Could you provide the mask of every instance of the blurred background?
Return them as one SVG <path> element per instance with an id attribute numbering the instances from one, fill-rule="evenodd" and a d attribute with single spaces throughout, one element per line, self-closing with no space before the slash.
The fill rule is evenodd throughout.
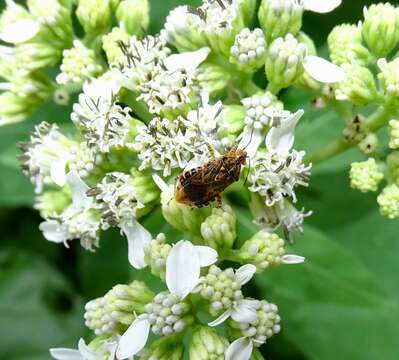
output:
<path id="1" fill-rule="evenodd" d="M 398 282 L 399 222 L 386 220 L 379 216 L 374 195 L 362 194 L 349 188 L 348 172 L 349 162 L 362 156 L 354 150 L 314 168 L 310 188 L 299 195 L 303 206 L 315 213 L 308 219 L 304 236 L 296 235 L 296 243 L 290 251 L 307 257 L 306 265 L 297 267 L 278 267 L 258 276 L 254 285 L 247 291 L 278 304 L 282 318 L 282 332 L 262 348 L 267 360 L 382 360 L 399 359 L 399 287 Z M 21 174 L 17 160 L 16 141 L 26 140 L 34 125 L 43 120 L 60 123 L 68 129 L 70 108 L 48 104 L 30 119 L 22 123 L 0 128 L 0 360 L 36 360 L 49 359 L 48 348 L 56 346 L 76 346 L 78 338 L 90 335 L 83 323 L 83 306 L 86 301 L 102 295 L 114 285 L 138 278 L 127 262 L 127 242 L 115 231 L 109 231 L 102 236 L 100 249 L 95 253 L 85 252 L 77 242 L 72 242 L 69 249 L 47 242 L 37 228 L 41 220 L 37 212 L 32 209 L 33 189 L 29 181 Z M 284 95 L 288 108 L 305 107 L 306 115 L 298 130 L 296 149 L 315 149 L 341 132 L 340 123 L 332 111 L 311 109 L 308 94 L 297 91 L 290 91 Z M 362 7 L 376 1 L 344 0 L 341 8 L 328 15 L 305 14 L 304 29 L 321 47 L 334 25 L 346 22 L 356 23 L 362 16 Z M 152 0 L 152 32 L 159 30 L 169 10 L 180 4 L 198 5 L 199 1 L 177 0 Z M 237 204 L 240 213 L 239 234 L 243 240 L 254 230 L 248 213 Z M 144 220 L 146 226 L 155 233 L 160 227 L 160 213 Z M 155 279 L 149 276 L 146 281 L 157 287 Z"/>

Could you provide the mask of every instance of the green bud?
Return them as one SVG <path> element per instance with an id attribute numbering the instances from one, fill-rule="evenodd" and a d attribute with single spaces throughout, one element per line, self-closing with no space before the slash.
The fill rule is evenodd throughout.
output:
<path id="1" fill-rule="evenodd" d="M 245 72 L 254 72 L 262 66 L 265 62 L 266 42 L 262 30 L 258 28 L 252 31 L 245 27 L 236 37 L 230 52 L 230 62 L 237 65 L 239 70 Z"/>
<path id="2" fill-rule="evenodd" d="M 359 142 L 366 137 L 367 134 L 367 130 L 365 120 L 366 120 L 364 116 L 360 114 L 358 114 L 349 122 L 343 132 L 343 135 L 346 141 L 351 142 Z"/>
<path id="3" fill-rule="evenodd" d="M 363 192 L 373 192 L 377 191 L 379 182 L 383 179 L 384 175 L 380 169 L 374 158 L 370 158 L 366 161 L 360 162 L 352 162 L 351 167 L 349 174 L 351 182 L 351 186 L 353 189 L 357 189 Z"/>
<path id="4" fill-rule="evenodd" d="M 384 92 L 384 101 L 395 106 L 399 106 L 399 57 L 389 62 L 384 59 L 379 59 L 377 63 L 381 71 L 378 75 L 380 82 L 381 87 Z"/>
<path id="5" fill-rule="evenodd" d="M 303 6 L 299 2 L 290 0 L 262 0 L 258 14 L 260 24 L 266 37 L 267 42 L 270 42 L 289 33 L 296 35 L 299 31 L 302 25 Z"/>
<path id="6" fill-rule="evenodd" d="M 132 183 L 137 195 L 137 197 L 142 204 L 146 205 L 150 204 L 159 198 L 160 193 L 158 188 L 152 179 L 152 177 L 136 169 L 132 168 L 130 172 L 132 176 Z"/>
<path id="7" fill-rule="evenodd" d="M 151 241 L 149 245 L 145 250 L 145 262 L 149 265 L 151 269 L 151 273 L 163 279 L 165 278 L 166 264 L 166 260 L 168 256 L 171 249 L 171 245 L 167 244 L 166 242 L 165 234 L 159 233 L 156 238 Z"/>
<path id="8" fill-rule="evenodd" d="M 113 27 L 112 31 L 102 37 L 102 47 L 106 54 L 107 58 L 109 64 L 113 64 L 122 63 L 121 57 L 123 57 L 123 53 L 118 43 L 121 42 L 125 43 L 125 44 L 129 42 L 129 38 L 130 38 L 129 34 L 125 31 L 118 27 Z"/>
<path id="9" fill-rule="evenodd" d="M 368 133 L 364 138 L 364 139 L 359 142 L 358 146 L 359 148 L 364 154 L 369 155 L 375 152 L 379 142 L 378 139 L 377 135 L 373 133 Z"/>
<path id="10" fill-rule="evenodd" d="M 196 73 L 196 78 L 201 88 L 205 90 L 210 96 L 214 97 L 220 94 L 228 85 L 231 75 L 228 69 L 218 65 L 207 63 L 203 63 L 197 68 Z"/>
<path id="11" fill-rule="evenodd" d="M 387 182 L 389 183 L 393 183 L 399 185 L 399 152 L 397 151 L 393 151 L 387 156 L 386 161 L 386 174 Z"/>
<path id="12" fill-rule="evenodd" d="M 201 234 L 204 240 L 204 244 L 222 252 L 232 248 L 236 235 L 236 218 L 231 206 L 226 205 L 222 208 L 213 208 L 211 215 L 207 217 L 201 225 Z"/>
<path id="13" fill-rule="evenodd" d="M 283 38 L 278 38 L 273 41 L 269 47 L 267 53 L 265 67 L 266 76 L 269 81 L 269 85 L 273 92 L 276 92 L 281 89 L 289 86 L 299 78 L 304 73 L 303 63 L 306 53 L 306 44 L 301 43 L 290 34 L 288 34 Z"/>
<path id="14" fill-rule="evenodd" d="M 7 91 L 0 94 L 0 126 L 19 122 L 24 120 L 27 118 L 37 109 L 38 105 L 33 106 L 29 102 L 25 97 L 21 97 L 11 91 Z"/>
<path id="15" fill-rule="evenodd" d="M 86 33 L 95 33 L 93 34 L 101 33 L 109 27 L 111 23 L 111 8 L 109 0 L 79 0 L 78 7 L 76 11 L 76 15 L 79 21 L 83 27 Z"/>
<path id="16" fill-rule="evenodd" d="M 190 346 L 189 351 L 189 356 L 190 360 L 224 360 L 224 353 L 227 348 L 229 344 L 228 340 L 224 337 L 220 335 L 213 329 L 206 326 L 202 326 L 195 329 L 193 335 Z"/>
<path id="17" fill-rule="evenodd" d="M 331 32 L 328 37 L 328 44 L 331 61 L 339 66 L 346 63 L 356 63 L 362 66 L 364 66 L 370 63 L 372 57 L 369 51 L 362 43 L 362 27 L 360 23 L 358 25 L 344 24 L 336 26 Z"/>
<path id="18" fill-rule="evenodd" d="M 247 111 L 245 107 L 240 105 L 224 105 L 221 115 L 218 119 L 219 128 L 218 133 L 218 137 L 221 139 L 226 138 L 230 140 L 235 140 L 237 136 L 241 133 L 244 127 L 244 121 Z"/>
<path id="19" fill-rule="evenodd" d="M 271 266 L 281 265 L 282 261 L 282 258 L 285 253 L 284 245 L 285 241 L 274 234 L 262 230 L 253 235 L 251 239 L 247 240 L 238 252 L 239 257 L 243 263 L 249 263 L 255 265 L 258 272 L 260 272 Z"/>
<path id="20" fill-rule="evenodd" d="M 148 0 L 124 0 L 120 2 L 120 3 L 116 11 L 116 17 L 118 21 L 121 28 L 131 35 L 136 35 L 140 38 L 146 34 L 149 25 L 150 17 L 150 5 Z"/>
<path id="21" fill-rule="evenodd" d="M 399 120 L 395 120 L 393 119 L 389 121 L 389 132 L 390 138 L 389 147 L 392 149 L 398 149 L 399 147 Z"/>
<path id="22" fill-rule="evenodd" d="M 399 218 L 399 186 L 393 184 L 385 187 L 378 197 L 377 196 L 377 201 L 379 206 L 381 215 L 390 219 L 394 219 Z"/>
<path id="23" fill-rule="evenodd" d="M 163 191 L 161 194 L 162 214 L 166 220 L 170 225 L 184 233 L 188 232 L 197 236 L 200 236 L 200 228 L 202 223 L 206 217 L 210 215 L 211 210 L 209 207 L 197 208 L 190 208 L 185 205 L 176 202 L 174 195 L 174 186 L 170 184 L 168 191 Z"/>
<path id="24" fill-rule="evenodd" d="M 57 76 L 56 80 L 58 83 L 63 85 L 72 84 L 82 85 L 87 80 L 93 77 L 96 77 L 103 72 L 103 68 L 98 61 L 98 58 L 94 50 L 85 47 L 83 43 L 76 39 L 73 44 L 74 48 L 63 50 L 63 56 L 62 63 L 60 67 L 61 73 Z"/>
<path id="25" fill-rule="evenodd" d="M 335 90 L 335 95 L 337 100 L 348 101 L 356 105 L 366 105 L 375 102 L 377 95 L 377 91 L 373 73 L 367 68 L 353 63 L 351 64 L 343 64 L 341 66 L 345 73 L 345 79 L 337 84 Z"/>
<path id="26" fill-rule="evenodd" d="M 36 197 L 35 201 L 34 208 L 40 212 L 41 217 L 46 219 L 50 217 L 55 214 L 61 214 L 64 209 L 71 203 L 71 197 L 68 188 L 65 187 L 59 190 L 52 190 L 46 191 Z"/>
<path id="27" fill-rule="evenodd" d="M 183 359 L 184 348 L 181 342 L 174 338 L 175 337 L 168 337 L 163 337 L 153 342 L 149 348 L 143 350 L 140 359 L 145 360 L 179 360 Z"/>
<path id="28" fill-rule="evenodd" d="M 378 4 L 374 4 L 364 9 L 364 21 L 362 31 L 364 40 L 375 56 L 379 57 L 384 57 L 390 53 L 395 48 L 399 41 L 399 8 L 395 7 L 388 3 L 380 3 Z"/>

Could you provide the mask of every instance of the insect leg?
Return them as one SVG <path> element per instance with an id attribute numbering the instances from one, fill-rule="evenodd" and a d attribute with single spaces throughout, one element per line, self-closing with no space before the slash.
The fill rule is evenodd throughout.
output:
<path id="1" fill-rule="evenodd" d="M 217 205 L 217 208 L 222 208 L 222 199 L 220 194 L 217 194 L 215 197 L 217 203 L 216 207 Z"/>

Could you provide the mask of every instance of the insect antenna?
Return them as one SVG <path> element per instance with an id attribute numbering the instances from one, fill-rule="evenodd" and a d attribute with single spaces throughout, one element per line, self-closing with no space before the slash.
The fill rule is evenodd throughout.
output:
<path id="1" fill-rule="evenodd" d="M 252 127 L 251 135 L 249 140 L 245 147 L 243 147 L 243 150 L 247 150 L 246 149 L 250 144 L 252 141 L 253 136 L 254 132 L 254 127 Z"/>

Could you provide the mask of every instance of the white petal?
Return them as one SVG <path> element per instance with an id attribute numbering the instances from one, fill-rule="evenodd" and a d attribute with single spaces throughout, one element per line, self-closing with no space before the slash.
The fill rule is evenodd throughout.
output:
<path id="1" fill-rule="evenodd" d="M 61 187 L 65 185 L 66 181 L 66 161 L 54 161 L 51 165 L 50 174 L 52 181 L 57 185 Z"/>
<path id="2" fill-rule="evenodd" d="M 303 0 L 304 2 L 304 8 L 311 11 L 321 13 L 326 13 L 330 12 L 339 6 L 342 2 L 342 0 Z"/>
<path id="3" fill-rule="evenodd" d="M 199 258 L 200 265 L 201 267 L 205 267 L 209 266 L 213 264 L 217 261 L 218 257 L 218 253 L 213 248 L 206 246 L 195 246 L 195 251 L 196 251 Z"/>
<path id="4" fill-rule="evenodd" d="M 72 203 L 75 208 L 85 208 L 90 206 L 92 202 L 92 198 L 87 196 L 86 194 L 89 188 L 79 176 L 75 171 L 71 171 L 66 175 L 66 179 L 71 191 L 72 197 Z"/>
<path id="5" fill-rule="evenodd" d="M 162 192 L 167 191 L 169 190 L 169 186 L 166 183 L 159 175 L 155 174 L 153 174 L 152 177 L 155 183 Z"/>
<path id="6" fill-rule="evenodd" d="M 82 356 L 79 351 L 75 349 L 63 348 L 53 348 L 49 350 L 49 351 L 52 358 L 58 360 L 85 360 Z"/>
<path id="7" fill-rule="evenodd" d="M 126 359 L 137 354 L 139 352 L 145 347 L 149 334 L 150 328 L 150 324 L 147 318 L 143 317 L 138 317 L 129 327 L 124 334 L 120 337 L 117 353 L 117 359 Z"/>
<path id="8" fill-rule="evenodd" d="M 248 338 L 244 337 L 236 340 L 229 345 L 225 352 L 225 360 L 247 360 L 251 358 L 253 348 L 253 344 L 251 340 Z"/>
<path id="9" fill-rule="evenodd" d="M 246 264 L 237 269 L 235 273 L 235 278 L 238 283 L 239 281 L 239 284 L 243 285 L 250 281 L 255 273 L 256 273 L 256 268 L 254 265 L 250 264 Z"/>
<path id="10" fill-rule="evenodd" d="M 282 263 L 285 264 L 299 264 L 304 262 L 305 261 L 305 257 L 300 256 L 291 254 L 287 254 L 282 257 Z"/>
<path id="11" fill-rule="evenodd" d="M 230 308 L 223 313 L 216 319 L 209 323 L 208 322 L 208 326 L 213 327 L 217 326 L 224 322 L 225 321 L 231 316 L 232 312 L 232 311 Z"/>
<path id="12" fill-rule="evenodd" d="M 37 34 L 39 30 L 39 24 L 33 20 L 27 19 L 21 19 L 5 27 L 0 33 L 0 39 L 6 42 L 11 43 L 21 43 L 29 40 Z"/>
<path id="13" fill-rule="evenodd" d="M 269 151 L 275 151 L 281 153 L 288 152 L 292 147 L 294 143 L 294 133 L 296 125 L 299 120 L 304 113 L 304 110 L 299 110 L 289 118 L 283 121 L 279 127 L 272 127 L 269 131 L 266 137 L 266 146 Z"/>
<path id="14" fill-rule="evenodd" d="M 210 52 L 210 48 L 205 47 L 195 51 L 191 52 L 187 52 L 179 54 L 174 54 L 165 59 L 164 63 L 168 70 L 174 70 L 185 69 L 186 71 L 190 71 L 194 70 L 206 59 Z"/>
<path id="15" fill-rule="evenodd" d="M 316 56 L 307 56 L 304 61 L 303 65 L 307 73 L 316 80 L 323 83 L 334 83 L 342 81 L 345 79 L 345 75 L 344 70 L 340 67 L 320 57 Z"/>
<path id="16" fill-rule="evenodd" d="M 256 153 L 263 140 L 264 136 L 260 130 L 256 129 L 254 129 L 251 127 L 246 126 L 244 130 L 243 131 L 241 139 L 238 145 L 238 149 L 245 149 L 249 157 L 253 157 Z"/>
<path id="17" fill-rule="evenodd" d="M 195 287 L 199 281 L 200 273 L 200 264 L 199 257 L 192 242 L 186 241 L 180 241 L 171 249 L 166 262 L 166 283 L 170 292 L 182 299 L 188 295 Z"/>
<path id="18" fill-rule="evenodd" d="M 84 360 L 101 360 L 101 356 L 97 354 L 88 347 L 83 339 L 81 338 L 78 343 L 78 348 L 81 355 Z"/>
<path id="19" fill-rule="evenodd" d="M 236 305 L 234 307 L 233 311 L 231 315 L 232 319 L 237 322 L 254 324 L 257 320 L 257 310 L 260 306 L 260 304 L 258 300 L 248 300 L 244 300 L 238 301 Z"/>
<path id="20" fill-rule="evenodd" d="M 137 221 L 133 220 L 129 222 L 121 224 L 122 230 L 126 236 L 128 241 L 128 256 L 129 262 L 133 267 L 137 269 L 141 269 L 147 266 L 147 265 L 144 259 L 145 255 L 144 251 L 151 241 L 152 237 L 150 233 L 141 225 Z"/>
<path id="21" fill-rule="evenodd" d="M 40 224 L 39 228 L 42 232 L 44 237 L 49 241 L 57 243 L 64 243 L 67 241 L 68 237 L 68 232 L 66 228 L 67 227 L 62 226 L 58 221 L 52 220 L 48 220 L 50 221 L 45 221 Z"/>

